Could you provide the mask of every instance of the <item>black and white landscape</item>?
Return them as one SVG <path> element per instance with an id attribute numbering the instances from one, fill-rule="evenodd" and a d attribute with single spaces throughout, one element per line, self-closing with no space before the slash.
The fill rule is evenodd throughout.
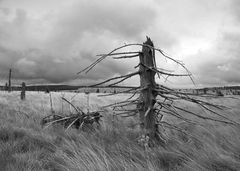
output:
<path id="1" fill-rule="evenodd" d="M 71 171 L 86 170 L 92 171 L 119 170 L 145 170 L 238 171 L 240 167 L 240 115 L 239 111 L 240 101 L 240 0 L 234 0 L 144 0 L 27 0 L 0 0 L 0 170 L 13 171 L 67 170 Z"/>

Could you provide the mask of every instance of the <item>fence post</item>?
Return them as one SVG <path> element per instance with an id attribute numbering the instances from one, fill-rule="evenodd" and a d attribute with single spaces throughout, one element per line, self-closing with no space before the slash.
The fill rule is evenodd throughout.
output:
<path id="1" fill-rule="evenodd" d="M 21 96 L 21 100 L 25 100 L 25 96 L 26 86 L 25 82 L 22 82 Z"/>
<path id="2" fill-rule="evenodd" d="M 141 127 L 144 131 L 146 135 L 148 135 L 150 139 L 155 139 L 156 129 L 156 124 L 155 120 L 156 120 L 154 113 L 154 105 L 156 101 L 156 98 L 157 94 L 155 90 L 156 86 L 155 77 L 156 72 L 155 72 L 149 68 L 154 68 L 155 60 L 155 55 L 154 50 L 148 47 L 147 46 L 152 46 L 153 48 L 153 44 L 150 38 L 147 37 L 147 41 L 142 44 L 147 45 L 142 47 L 142 51 L 139 56 L 140 60 L 140 64 L 139 68 L 140 74 L 140 85 L 142 89 L 141 91 L 140 98 L 141 99 L 139 104 L 138 105 L 140 117 Z"/>

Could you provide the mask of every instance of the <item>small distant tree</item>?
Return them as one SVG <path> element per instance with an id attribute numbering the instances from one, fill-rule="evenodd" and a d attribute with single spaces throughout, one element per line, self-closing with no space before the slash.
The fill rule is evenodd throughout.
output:
<path id="1" fill-rule="evenodd" d="M 97 93 L 101 92 L 99 90 L 99 87 L 96 91 L 96 93 Z"/>

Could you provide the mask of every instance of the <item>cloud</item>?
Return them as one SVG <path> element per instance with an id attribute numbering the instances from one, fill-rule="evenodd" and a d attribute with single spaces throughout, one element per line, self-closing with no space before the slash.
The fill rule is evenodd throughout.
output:
<path id="1" fill-rule="evenodd" d="M 126 1 L 128 0 L 120 1 L 113 1 L 109 0 L 102 2 L 96 0 L 91 2 L 84 0 L 80 1 L 77 1 L 73 4 L 60 11 L 56 14 L 58 18 L 54 23 L 54 28 L 52 29 L 48 43 L 52 45 L 54 50 L 60 50 L 63 54 L 62 49 L 66 51 L 70 51 L 72 47 L 81 44 L 81 48 L 89 48 L 85 46 L 84 47 L 84 43 L 80 44 L 84 38 L 86 43 L 89 47 L 89 42 L 93 43 L 96 39 L 104 39 L 101 37 L 108 37 L 108 45 L 110 49 L 112 44 L 117 44 L 114 42 L 123 42 L 126 40 L 130 41 L 133 40 L 140 39 L 145 31 L 154 21 L 155 16 L 155 12 L 153 8 L 149 7 L 144 1 Z"/>
<path id="2" fill-rule="evenodd" d="M 167 1 L 161 0 L 152 0 L 148 1 L 140 0 L 118 0 L 114 1 L 110 0 L 101 1 L 97 0 L 90 1 L 84 0 L 52 0 L 51 2 L 47 0 L 38 1 L 24 0 L 21 1 L 11 0 L 0 1 L 0 72 L 6 74 L 9 68 L 13 68 L 15 79 L 41 82 L 71 82 L 77 78 L 83 82 L 85 80 L 89 82 L 98 81 L 111 76 L 119 74 L 125 74 L 131 71 L 138 62 L 138 60 L 116 61 L 108 59 L 102 62 L 87 75 L 83 75 L 77 76 L 76 73 L 97 59 L 96 54 L 106 53 L 117 47 L 126 43 L 139 42 L 143 42 L 147 34 L 153 39 L 155 46 L 164 50 L 170 55 L 186 63 L 186 65 L 194 74 L 197 82 L 203 84 L 216 84 L 220 83 L 224 84 L 239 83 L 237 72 L 239 69 L 238 61 L 239 47 L 239 0 L 201 0 L 184 0 L 180 1 L 172 0 Z M 159 67 L 163 68 L 176 69 L 177 67 L 166 61 L 158 55 L 157 60 Z M 186 84 L 190 83 L 177 79 L 172 79 L 175 85 Z"/>
<path id="3" fill-rule="evenodd" d="M 118 46 L 123 43 L 125 39 L 134 41 L 143 35 L 146 28 L 153 23 L 155 16 L 155 12 L 153 8 L 149 6 L 143 1 L 109 1 L 101 2 L 96 0 L 90 2 L 85 0 L 79 1 L 74 0 L 64 6 L 65 7 L 42 12 L 42 15 L 34 15 L 33 11 L 29 10 L 33 4 L 29 6 L 24 6 L 24 8 L 19 8 L 17 3 L 11 4 L 0 11 L 0 19 L 2 19 L 0 23 L 0 63 L 1 67 L 0 72 L 4 70 L 5 74 L 9 68 L 13 68 L 15 72 L 14 76 L 16 79 L 37 80 L 41 79 L 50 82 L 65 82 L 77 78 L 76 73 L 94 61 L 97 53 L 105 53 L 109 51 L 114 47 Z M 131 66 L 127 63 L 123 66 L 112 60 L 105 61 L 88 75 L 84 75 L 80 76 L 81 79 L 96 80 L 112 76 L 116 74 L 123 74 L 129 72 Z"/>
<path id="4" fill-rule="evenodd" d="M 240 21 L 240 4 L 239 0 L 231 0 L 231 11 L 233 14 L 234 17 L 235 15 L 236 20 Z"/>
<path id="5" fill-rule="evenodd" d="M 8 72 L 9 68 L 12 68 L 13 72 L 13 79 L 26 80 L 30 83 L 32 79 L 37 80 L 41 79 L 47 82 L 51 82 L 55 83 L 66 82 L 78 78 L 81 80 L 85 79 L 92 80 L 90 79 L 96 80 L 101 79 L 112 76 L 117 73 L 123 74 L 127 70 L 124 69 L 130 69 L 127 67 L 121 66 L 117 64 L 110 60 L 97 67 L 93 71 L 86 75 L 77 76 L 76 73 L 88 65 L 91 60 L 89 62 L 88 53 L 82 53 L 80 58 L 73 57 L 65 59 L 65 58 L 61 59 L 53 56 L 50 56 L 42 51 L 38 49 L 32 49 L 24 51 L 17 51 L 8 50 L 1 48 L 1 54 L 0 52 L 1 57 L 0 69 L 5 72 L 2 72 L 6 79 Z"/>
<path id="6" fill-rule="evenodd" d="M 215 46 L 208 50 L 199 53 L 195 55 L 192 55 L 186 63 L 189 68 L 193 73 L 197 82 L 202 84 L 209 85 L 228 85 L 239 84 L 240 82 L 239 72 L 240 68 L 240 60 L 239 56 L 240 52 L 240 33 L 227 32 L 222 34 L 222 35 L 218 40 Z"/>

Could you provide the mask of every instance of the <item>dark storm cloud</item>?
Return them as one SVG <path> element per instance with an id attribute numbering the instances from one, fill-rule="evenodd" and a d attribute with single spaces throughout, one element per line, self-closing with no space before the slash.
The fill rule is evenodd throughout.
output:
<path id="1" fill-rule="evenodd" d="M 95 0 L 90 1 L 84 0 L 45 0 L 39 1 L 23 0 L 19 1 L 15 0 L 0 1 L 0 73 L 7 73 L 9 68 L 13 68 L 16 79 L 52 82 L 70 82 L 76 78 L 91 82 L 113 76 L 119 74 L 126 74 L 139 62 L 136 60 L 120 61 L 106 60 L 97 66 L 87 75 L 83 75 L 77 76 L 76 73 L 97 59 L 96 54 L 106 53 L 117 47 L 126 43 L 144 42 L 146 34 L 153 39 L 155 46 L 162 49 L 170 55 L 184 62 L 189 69 L 193 72 L 197 83 L 207 84 L 230 83 L 234 82 L 239 83 L 237 73 L 239 69 L 239 47 L 240 35 L 239 27 L 240 23 L 239 0 L 180 0 L 170 0 L 166 1 L 162 0 L 151 0 L 147 1 L 143 0 L 107 0 L 103 1 Z M 165 61 L 158 53 L 157 60 L 159 67 L 165 67 Z M 176 85 L 184 83 L 183 81 L 176 79 Z M 169 70 L 177 68 L 173 65 L 171 65 Z"/>
<path id="2" fill-rule="evenodd" d="M 125 39 L 131 40 L 135 40 L 141 37 L 147 27 L 153 23 L 155 16 L 154 9 L 149 7 L 146 3 L 138 1 L 104 1 L 104 3 L 100 1 L 89 1 L 84 0 L 80 1 L 73 1 L 63 8 L 58 9 L 52 13 L 47 13 L 45 18 L 32 17 L 32 13 L 28 13 L 27 9 L 12 8 L 12 9 L 5 8 L 1 10 L 0 15 L 1 22 L 0 23 L 0 55 L 0 72 L 6 73 L 10 67 L 15 71 L 14 77 L 17 79 L 33 79 L 37 80 L 42 79 L 51 82 L 64 82 L 77 78 L 76 73 L 94 61 L 97 53 L 106 53 Z M 111 60 L 104 62 L 87 75 L 78 76 L 82 79 L 95 80 L 101 79 L 118 74 L 122 74 L 127 73 L 130 69 L 129 64 L 122 66 Z"/>
<path id="3" fill-rule="evenodd" d="M 40 50 L 36 49 L 29 49 L 25 51 L 14 51 L 6 49 L 0 47 L 0 51 L 1 59 L 0 67 L 2 72 L 0 76 L 5 76 L 6 79 L 10 67 L 13 71 L 13 78 L 21 80 L 39 80 L 39 79 L 55 83 L 66 82 L 76 78 L 85 79 L 92 80 L 90 79 L 96 80 L 105 78 L 117 73 L 122 73 L 126 72 L 126 67 L 118 65 L 112 61 L 109 61 L 104 63 L 95 69 L 87 75 L 76 76 L 76 73 L 81 69 L 88 65 L 91 61 L 91 60 L 87 54 L 82 54 L 81 58 L 71 57 L 73 58 L 62 59 L 46 54 Z"/>
<path id="4" fill-rule="evenodd" d="M 135 0 L 133 1 L 125 1 L 127 0 L 119 1 L 115 1 L 109 0 L 102 2 L 95 0 L 91 1 L 80 1 L 75 3 L 63 12 L 61 10 L 61 14 L 59 14 L 59 22 L 58 20 L 56 26 L 53 31 L 53 35 L 57 38 L 61 37 L 65 40 L 65 38 L 69 39 L 74 40 L 80 36 L 85 32 L 96 32 L 100 34 L 107 31 L 117 34 L 121 36 L 130 37 L 134 38 L 140 35 L 148 26 L 152 24 L 153 20 L 155 17 L 155 12 L 149 7 L 142 4 Z"/>

